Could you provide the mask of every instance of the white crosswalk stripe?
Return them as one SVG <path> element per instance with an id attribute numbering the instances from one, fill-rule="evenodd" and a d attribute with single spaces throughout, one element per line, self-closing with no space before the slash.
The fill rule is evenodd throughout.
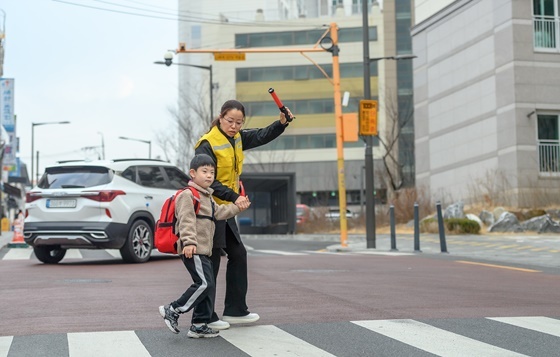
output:
<path id="1" fill-rule="evenodd" d="M 69 355 L 73 357 L 84 357 L 113 356 L 118 357 L 122 356 L 149 357 L 150 355 L 134 331 L 118 331 L 108 332 L 74 333 L 68 333 L 68 339 Z"/>
<path id="2" fill-rule="evenodd" d="M 538 316 L 526 316 L 524 317 L 510 317 L 488 318 L 488 319 L 524 328 L 548 334 L 555 336 L 560 337 L 560 327 L 559 320 L 554 319 L 546 317 Z"/>
<path id="3" fill-rule="evenodd" d="M 405 350 L 409 356 L 413 350 L 423 357 L 427 353 L 439 356 L 526 356 L 515 349 L 520 347 L 509 344 L 501 327 L 511 333 L 511 328 L 519 328 L 515 336 L 523 340 L 524 352 L 530 355 L 536 345 L 548 343 L 546 351 L 541 349 L 539 355 L 544 351 L 555 353 L 560 327 L 560 319 L 536 316 L 532 317 L 513 317 L 485 318 L 496 322 L 485 333 L 485 337 L 493 337 L 482 341 L 411 319 L 354 321 L 350 323 L 365 328 L 361 340 L 340 332 L 340 323 L 327 324 L 305 325 L 306 330 L 315 332 L 307 334 L 293 325 L 285 326 L 264 325 L 237 327 L 221 331 L 217 342 L 213 339 L 207 344 L 187 338 L 184 334 L 177 336 L 173 335 L 163 326 L 161 330 L 84 332 L 66 334 L 66 342 L 55 335 L 40 335 L 42 342 L 52 337 L 54 351 L 68 351 L 68 357 L 113 356 L 151 356 L 150 351 L 158 351 L 156 355 L 177 354 L 171 351 L 181 351 L 181 355 L 198 355 L 202 344 L 203 349 L 218 348 L 221 355 L 239 355 L 239 350 L 250 356 L 333 356 L 332 342 L 341 347 L 358 344 L 360 350 L 365 352 L 364 356 L 376 355 L 376 351 L 394 351 L 395 355 Z M 42 346 L 31 346 L 26 338 L 34 342 L 38 335 L 31 336 L 0 336 L 0 357 L 15 357 L 19 355 L 33 355 L 33 351 L 41 351 Z M 313 335 L 330 332 L 331 336 L 336 329 L 337 340 L 325 343 L 319 340 L 308 339 Z M 457 325 L 461 326 L 461 319 L 453 319 Z M 171 352 L 165 351 L 165 346 L 169 346 Z"/>
<path id="4" fill-rule="evenodd" d="M 294 256 L 309 255 L 305 253 L 293 252 L 284 251 L 272 250 L 253 250 L 253 252 L 256 252 L 270 254 L 286 256 Z"/>
<path id="5" fill-rule="evenodd" d="M 12 248 L 4 255 L 3 260 L 23 260 L 30 259 L 34 250 L 31 248 Z"/>
<path id="6" fill-rule="evenodd" d="M 251 356 L 318 356 L 333 356 L 333 355 L 314 346 L 272 325 L 264 325 L 262 326 L 254 326 L 236 329 L 225 330 L 220 332 L 220 336 L 235 346 Z"/>
<path id="7" fill-rule="evenodd" d="M 7 357 L 8 355 L 9 350 L 12 343 L 13 337 L 11 336 L 0 336 L 0 357 Z"/>
<path id="8" fill-rule="evenodd" d="M 68 251 L 67 249 L 65 256 L 64 255 L 64 260 L 69 259 L 83 259 L 83 257 L 79 250 L 77 249 L 69 249 Z"/>
<path id="9" fill-rule="evenodd" d="M 513 352 L 444 330 L 413 320 L 380 320 L 378 321 L 353 321 L 353 323 L 383 335 L 439 356 L 463 356 L 467 357 L 478 356 L 512 357 L 525 355 Z"/>

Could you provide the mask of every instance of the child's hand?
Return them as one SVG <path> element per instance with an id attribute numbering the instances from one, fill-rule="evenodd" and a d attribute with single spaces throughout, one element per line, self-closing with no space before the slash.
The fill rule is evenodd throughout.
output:
<path id="1" fill-rule="evenodd" d="M 186 258 L 192 258 L 193 254 L 196 254 L 196 246 L 194 245 L 188 245 L 183 248 L 183 254 L 184 254 Z"/>
<path id="2" fill-rule="evenodd" d="M 245 197 L 246 199 L 246 201 L 244 201 L 243 205 L 238 205 L 238 206 L 240 210 L 240 212 L 241 212 L 249 208 L 251 204 L 250 199 L 249 201 L 249 197 Z"/>

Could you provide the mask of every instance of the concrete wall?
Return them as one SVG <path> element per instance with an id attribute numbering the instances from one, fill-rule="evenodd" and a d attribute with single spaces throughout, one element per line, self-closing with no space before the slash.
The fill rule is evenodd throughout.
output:
<path id="1" fill-rule="evenodd" d="M 532 205 L 531 196 L 545 189 L 551 196 L 559 194 L 558 180 L 540 177 L 538 170 L 536 115 L 527 116 L 532 110 L 559 110 L 560 89 L 557 84 L 560 76 L 559 55 L 536 53 L 533 48 L 532 10 L 530 2 L 510 0 L 484 1 L 465 0 L 455 2 L 413 29 L 413 49 L 418 58 L 414 63 L 415 98 L 417 185 L 429 188 L 433 198 L 443 200 L 471 199 L 473 195 L 482 193 L 495 180 L 512 205 Z"/>

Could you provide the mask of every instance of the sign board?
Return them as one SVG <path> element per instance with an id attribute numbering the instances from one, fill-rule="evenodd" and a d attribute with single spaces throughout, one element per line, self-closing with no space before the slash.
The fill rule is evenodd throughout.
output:
<path id="1" fill-rule="evenodd" d="M 246 57 L 245 58 L 245 53 L 231 53 L 217 52 L 215 53 L 214 54 L 214 60 L 219 61 L 245 61 Z"/>
<path id="2" fill-rule="evenodd" d="M 359 113 L 359 134 L 363 136 L 373 135 L 376 136 L 378 135 L 377 124 L 377 108 L 378 104 L 376 100 L 360 100 Z"/>

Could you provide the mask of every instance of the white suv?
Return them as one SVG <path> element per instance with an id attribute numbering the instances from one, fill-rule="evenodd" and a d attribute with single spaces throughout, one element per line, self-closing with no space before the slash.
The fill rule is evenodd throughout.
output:
<path id="1" fill-rule="evenodd" d="M 174 165 L 163 161 L 139 159 L 123 159 L 108 161 L 78 161 L 62 162 L 55 166 L 47 167 L 37 186 L 26 194 L 24 240 L 33 247 L 36 257 L 44 263 L 55 264 L 62 260 L 67 250 L 71 248 L 88 249 L 119 249 L 123 260 L 127 262 L 138 263 L 146 262 L 150 257 L 153 246 L 153 236 L 154 228 L 164 201 L 179 189 L 188 185 L 189 177 Z"/>

